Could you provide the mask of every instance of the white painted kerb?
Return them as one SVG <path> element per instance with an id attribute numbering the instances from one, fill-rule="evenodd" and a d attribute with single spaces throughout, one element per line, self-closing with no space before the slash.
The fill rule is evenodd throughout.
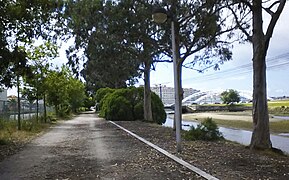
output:
<path id="1" fill-rule="evenodd" d="M 108 121 L 111 123 L 128 133 L 141 141 L 155 149 L 168 157 L 172 159 L 178 163 L 186 167 L 196 173 L 208 180 L 217 180 L 219 179 L 209 174 L 194 166 L 179 158 L 172 154 L 171 154 L 165 150 L 150 142 L 141 137 L 130 131 L 115 123 L 116 122 Z"/>

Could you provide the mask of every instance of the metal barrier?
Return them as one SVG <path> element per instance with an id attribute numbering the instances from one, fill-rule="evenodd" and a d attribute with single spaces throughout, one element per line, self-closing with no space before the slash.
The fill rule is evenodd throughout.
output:
<path id="1" fill-rule="evenodd" d="M 11 120 L 16 120 L 18 115 L 18 105 L 17 101 L 11 100 L 13 101 L 4 101 L 0 100 L 0 119 Z M 20 105 L 20 109 L 21 119 L 30 119 L 37 114 L 37 107 L 36 103 L 30 103 L 27 101 L 25 101 L 21 100 Z M 38 114 L 41 115 L 44 113 L 44 104 L 39 104 L 38 109 Z M 52 108 L 48 107 L 47 106 L 47 111 L 50 112 L 52 111 Z"/>

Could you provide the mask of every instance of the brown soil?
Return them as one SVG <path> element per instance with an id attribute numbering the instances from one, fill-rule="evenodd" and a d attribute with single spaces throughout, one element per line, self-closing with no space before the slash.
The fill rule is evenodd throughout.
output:
<path id="1" fill-rule="evenodd" d="M 280 179 L 289 180 L 289 157 L 287 156 L 276 154 L 272 152 L 256 151 L 251 150 L 242 145 L 233 142 L 223 141 L 214 142 L 194 141 L 182 141 L 182 154 L 176 154 L 175 132 L 171 128 L 167 128 L 152 124 L 136 121 L 138 122 L 116 122 L 119 124 L 149 141 L 174 154 L 195 166 L 220 179 L 275 179 L 282 180 Z"/>

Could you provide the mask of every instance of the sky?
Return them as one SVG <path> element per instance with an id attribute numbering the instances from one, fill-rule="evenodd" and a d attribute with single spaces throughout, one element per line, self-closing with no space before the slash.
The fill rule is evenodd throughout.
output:
<path id="1" fill-rule="evenodd" d="M 253 87 L 252 76 L 252 45 L 249 43 L 243 44 L 235 43 L 233 50 L 233 60 L 226 62 L 220 66 L 220 70 L 216 71 L 211 69 L 203 73 L 199 73 L 192 70 L 183 68 L 182 81 L 183 88 L 192 88 L 204 91 L 223 91 L 227 89 L 232 89 L 249 92 L 252 92 Z M 268 96 L 289 96 L 289 29 L 288 25 L 289 11 L 289 4 L 287 3 L 275 28 L 270 44 L 267 55 L 267 90 Z M 163 85 L 173 87 L 173 69 L 172 64 L 158 64 L 155 72 L 151 71 L 151 86 L 156 86 Z M 264 19 L 264 24 L 266 24 L 266 19 Z"/>
<path id="2" fill-rule="evenodd" d="M 182 81 L 183 88 L 192 88 L 203 91 L 223 91 L 227 89 L 234 89 L 240 91 L 245 91 L 251 94 L 253 85 L 252 82 L 252 45 L 249 43 L 243 44 L 235 43 L 233 50 L 233 60 L 226 62 L 220 66 L 220 70 L 216 71 L 212 69 L 208 70 L 203 73 L 199 73 L 189 69 L 183 68 Z M 288 25 L 289 11 L 289 3 L 287 3 L 275 28 L 267 55 L 267 92 L 269 97 L 278 96 L 289 96 L 289 29 Z M 158 86 L 161 84 L 162 86 L 173 87 L 173 67 L 172 63 L 160 63 L 156 65 L 156 71 L 151 71 L 151 86 Z M 60 66 L 67 62 L 65 50 L 74 42 L 71 40 L 66 43 L 63 43 L 61 48 L 59 51 L 59 57 L 51 62 L 56 66 Z M 8 90 L 8 95 L 16 94 L 15 88 Z M 140 79 L 137 85 L 143 85 L 143 80 Z M 264 17 L 264 24 L 268 23 Z"/>

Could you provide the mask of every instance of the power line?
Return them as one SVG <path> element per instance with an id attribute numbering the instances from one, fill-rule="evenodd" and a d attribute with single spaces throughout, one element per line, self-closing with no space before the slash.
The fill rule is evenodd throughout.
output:
<path id="1" fill-rule="evenodd" d="M 207 80 L 205 81 L 213 80 L 221 78 L 223 79 L 231 77 L 237 75 L 244 74 L 252 72 L 253 68 L 252 67 L 252 63 L 247 63 L 249 64 L 246 64 L 229 69 L 223 71 L 205 75 L 200 77 L 195 77 L 191 78 L 183 79 L 183 81 L 194 80 L 194 82 L 197 81 L 202 81 Z M 288 66 L 289 64 L 288 60 L 289 52 L 270 58 L 269 58 L 266 60 L 267 64 L 267 70 L 280 69 L 281 69 Z M 286 62 L 284 59 L 285 57 L 287 60 Z M 276 61 L 280 59 L 281 61 Z"/>
<path id="2" fill-rule="evenodd" d="M 236 67 L 221 71 L 210 74 L 207 74 L 203 76 L 199 77 L 187 78 L 182 80 L 183 82 L 186 81 L 192 81 L 196 82 L 205 81 L 209 81 L 218 79 L 222 78 L 223 79 L 227 79 L 232 77 L 233 76 L 246 74 L 251 73 L 253 69 L 252 64 L 253 63 L 246 63 L 248 64 L 241 65 Z M 288 67 L 289 67 L 289 60 L 288 62 L 289 56 L 289 52 L 288 52 L 272 57 L 270 57 L 266 59 L 267 67 L 267 71 L 274 70 L 282 69 Z M 157 83 L 160 84 L 168 84 L 173 82 L 166 82 L 164 83 Z"/>

